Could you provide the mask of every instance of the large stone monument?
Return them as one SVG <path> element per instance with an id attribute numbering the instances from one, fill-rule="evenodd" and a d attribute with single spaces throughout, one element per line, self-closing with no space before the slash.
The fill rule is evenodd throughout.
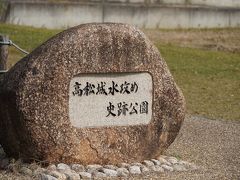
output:
<path id="1" fill-rule="evenodd" d="M 153 158 L 160 155 L 174 140 L 179 130 L 185 114 L 185 102 L 182 94 L 175 83 L 165 62 L 156 48 L 140 30 L 128 25 L 106 23 L 108 24 L 85 24 L 67 30 L 53 37 L 20 61 L 6 73 L 0 87 L 0 142 L 9 156 L 20 157 L 26 160 L 44 160 L 52 162 L 80 163 L 84 164 L 95 163 L 104 164 L 108 163 L 135 162 Z"/>

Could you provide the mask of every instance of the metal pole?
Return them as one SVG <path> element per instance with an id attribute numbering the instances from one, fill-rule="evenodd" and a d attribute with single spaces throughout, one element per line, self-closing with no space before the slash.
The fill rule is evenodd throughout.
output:
<path id="1" fill-rule="evenodd" d="M 13 46 L 20 51 L 26 54 L 28 54 L 30 53 L 26 51 L 21 48 L 10 40 L 6 40 L 8 41 L 0 41 L 0 46 L 3 45 Z"/>
<path id="2" fill-rule="evenodd" d="M 8 45 L 0 45 L 0 71 L 2 71 L 1 73 L 6 71 L 7 70 L 7 66 L 8 52 Z M 3 35 L 0 35 L 0 41 L 6 42 L 8 41 L 8 37 Z"/>

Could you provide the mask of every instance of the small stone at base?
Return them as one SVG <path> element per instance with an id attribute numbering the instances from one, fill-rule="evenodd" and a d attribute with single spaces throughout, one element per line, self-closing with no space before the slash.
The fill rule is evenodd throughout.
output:
<path id="1" fill-rule="evenodd" d="M 141 170 L 139 166 L 130 166 L 129 168 L 129 172 L 132 174 L 141 174 Z"/>
<path id="2" fill-rule="evenodd" d="M 38 176 L 42 173 L 45 173 L 47 170 L 43 168 L 39 167 L 37 169 L 33 171 L 33 176 Z"/>
<path id="3" fill-rule="evenodd" d="M 65 180 L 66 179 L 66 175 L 57 171 L 47 171 L 46 174 L 54 177 L 60 180 Z"/>
<path id="4" fill-rule="evenodd" d="M 96 173 L 94 172 L 98 172 L 98 170 L 97 169 L 87 169 L 86 173 L 87 172 L 91 174 Z"/>
<path id="5" fill-rule="evenodd" d="M 148 160 L 144 160 L 143 163 L 146 167 L 150 167 L 155 165 L 154 164 L 153 162 Z"/>
<path id="6" fill-rule="evenodd" d="M 42 174 L 40 176 L 40 180 L 58 180 L 58 179 L 50 175 Z"/>
<path id="7" fill-rule="evenodd" d="M 160 165 L 161 164 L 160 161 L 159 161 L 155 159 L 151 159 L 152 162 L 156 165 Z"/>
<path id="8" fill-rule="evenodd" d="M 56 165 L 52 164 L 48 166 L 47 169 L 48 170 L 53 171 L 57 170 L 57 169 Z"/>
<path id="9" fill-rule="evenodd" d="M 172 164 L 177 164 L 178 162 L 177 158 L 173 157 L 169 157 L 168 159 L 168 163 L 169 162 Z"/>
<path id="10" fill-rule="evenodd" d="M 84 172 L 85 171 L 85 167 L 83 165 L 77 164 L 72 164 L 71 166 L 72 170 L 74 170 L 76 172 Z"/>
<path id="11" fill-rule="evenodd" d="M 60 162 L 57 166 L 57 170 L 70 170 L 70 168 L 67 164 L 61 163 Z"/>
<path id="12" fill-rule="evenodd" d="M 157 166 L 152 166 L 151 169 L 155 172 L 164 172 L 164 170 L 161 166 L 155 165 Z"/>
<path id="13" fill-rule="evenodd" d="M 145 173 L 150 171 L 149 168 L 148 168 L 145 166 L 141 167 L 142 174 L 143 173 Z"/>
<path id="14" fill-rule="evenodd" d="M 140 163 L 132 163 L 131 166 L 135 166 L 144 167 L 144 165 Z"/>
<path id="15" fill-rule="evenodd" d="M 169 166 L 171 166 L 171 163 L 167 161 L 167 160 L 160 156 L 158 159 L 161 164 L 165 164 Z"/>
<path id="16" fill-rule="evenodd" d="M 108 176 L 112 177 L 117 176 L 117 171 L 110 169 L 103 168 L 102 172 L 103 170 L 103 174 L 104 173 Z"/>
<path id="17" fill-rule="evenodd" d="M 93 175 L 94 177 L 99 178 L 107 177 L 107 175 L 105 173 L 101 172 L 94 172 Z"/>
<path id="18" fill-rule="evenodd" d="M 92 164 L 94 165 L 87 165 L 86 169 L 93 169 L 98 170 L 102 169 L 102 166 L 97 164 Z"/>
<path id="19" fill-rule="evenodd" d="M 38 177 L 43 180 L 73 180 L 88 179 L 95 178 L 100 179 L 108 177 L 120 177 L 125 178 L 129 176 L 129 174 L 136 175 L 144 173 L 153 172 L 159 172 L 170 171 L 168 172 L 176 171 L 180 171 L 195 170 L 201 168 L 190 162 L 180 160 L 176 163 L 176 159 L 171 157 L 166 159 L 158 158 L 161 160 L 151 159 L 151 161 L 146 160 L 142 163 L 138 163 L 138 162 L 130 164 L 126 163 L 122 163 L 118 166 L 126 166 L 118 168 L 118 167 L 114 165 L 107 165 L 103 166 L 96 164 L 86 166 L 86 167 L 80 164 L 72 164 L 71 167 L 66 164 L 62 163 L 58 164 L 57 167 L 53 164 L 48 166 L 47 169 L 42 168 L 37 165 L 35 169 L 30 166 L 35 164 L 22 164 L 21 162 L 20 171 L 18 168 L 16 172 L 19 172 L 30 177 Z M 173 165 L 166 160 L 172 159 Z M 143 164 L 150 165 L 147 167 Z M 162 164 L 159 162 L 165 162 Z M 77 171 L 83 171 L 81 172 L 75 172 Z M 8 168 L 12 165 L 10 164 Z M 160 164 L 162 165 L 155 165 Z M 87 170 L 88 172 L 84 171 Z"/>
<path id="20" fill-rule="evenodd" d="M 33 173 L 32 170 L 26 167 L 22 167 L 20 170 L 20 173 L 25 175 L 32 176 Z"/>
<path id="21" fill-rule="evenodd" d="M 117 174 L 118 176 L 127 177 L 129 175 L 129 171 L 125 168 L 118 168 L 117 170 Z"/>
<path id="22" fill-rule="evenodd" d="M 172 172 L 173 170 L 173 168 L 169 166 L 164 164 L 164 165 L 161 166 L 162 168 L 168 171 Z"/>
<path id="23" fill-rule="evenodd" d="M 64 173 L 66 175 L 67 179 L 68 180 L 80 180 L 81 179 L 79 174 L 78 174 L 75 172 L 68 171 Z"/>
<path id="24" fill-rule="evenodd" d="M 90 178 L 88 179 L 92 178 L 92 175 L 90 173 L 86 172 L 80 172 L 79 174 L 81 178 L 86 179 L 87 179 Z"/>
<path id="25" fill-rule="evenodd" d="M 115 170 L 119 168 L 118 167 L 114 165 L 105 165 L 104 168 L 109 169 Z"/>

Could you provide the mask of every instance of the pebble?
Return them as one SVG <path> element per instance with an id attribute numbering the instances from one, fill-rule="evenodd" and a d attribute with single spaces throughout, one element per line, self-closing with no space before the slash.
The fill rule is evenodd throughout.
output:
<path id="1" fill-rule="evenodd" d="M 42 173 L 46 172 L 46 169 L 40 167 L 36 169 L 33 171 L 33 176 L 38 176 Z"/>
<path id="2" fill-rule="evenodd" d="M 102 172 L 95 172 L 94 171 L 93 176 L 97 178 L 103 178 L 108 176 Z"/>
<path id="3" fill-rule="evenodd" d="M 84 172 L 85 171 L 85 167 L 83 165 L 77 164 L 72 164 L 71 169 L 78 173 L 80 172 Z"/>
<path id="4" fill-rule="evenodd" d="M 109 169 L 115 170 L 119 168 L 118 167 L 114 165 L 105 165 L 104 168 Z"/>
<path id="5" fill-rule="evenodd" d="M 79 174 L 75 173 L 77 172 L 70 171 L 66 171 L 64 174 L 66 175 L 67 179 L 68 180 L 80 180 L 81 179 Z"/>
<path id="6" fill-rule="evenodd" d="M 102 169 L 102 166 L 97 164 L 92 164 L 94 165 L 87 165 L 86 169 L 91 169 L 98 170 Z"/>
<path id="7" fill-rule="evenodd" d="M 133 165 L 141 167 L 145 166 L 141 163 L 133 163 L 130 165 L 135 166 Z"/>
<path id="8" fill-rule="evenodd" d="M 152 166 L 151 169 L 152 171 L 157 172 L 164 172 L 164 170 L 161 166 L 157 165 L 156 166 Z"/>
<path id="9" fill-rule="evenodd" d="M 154 163 L 153 162 L 148 160 L 144 160 L 143 162 L 144 166 L 145 164 L 147 168 L 148 167 L 154 166 Z"/>
<path id="10" fill-rule="evenodd" d="M 155 159 L 151 159 L 152 162 L 156 165 L 161 165 L 160 161 L 159 161 Z"/>
<path id="11" fill-rule="evenodd" d="M 112 177 L 116 177 L 118 173 L 117 172 L 117 171 L 110 169 L 103 168 L 102 171 L 104 173 L 108 176 Z"/>
<path id="12" fill-rule="evenodd" d="M 150 169 L 145 166 L 141 167 L 141 169 L 142 173 L 146 173 L 150 171 Z"/>
<path id="13" fill-rule="evenodd" d="M 59 171 L 63 171 L 70 170 L 70 168 L 67 164 L 61 163 L 60 162 L 57 166 L 57 170 Z"/>
<path id="14" fill-rule="evenodd" d="M 58 180 L 58 179 L 50 175 L 44 174 L 43 173 L 40 175 L 40 179 L 43 180 Z"/>
<path id="15" fill-rule="evenodd" d="M 80 177 L 83 179 L 91 179 L 92 178 L 92 174 L 87 172 L 79 172 Z"/>
<path id="16" fill-rule="evenodd" d="M 57 169 L 56 165 L 54 164 L 52 164 L 48 166 L 47 169 L 47 170 L 52 171 L 56 171 Z"/>
<path id="17" fill-rule="evenodd" d="M 47 173 L 46 174 L 54 177 L 60 180 L 65 180 L 67 178 L 66 175 L 57 171 L 47 171 Z"/>
<path id="18" fill-rule="evenodd" d="M 37 163 L 33 163 L 31 164 L 26 164 L 26 167 L 32 170 L 32 172 L 33 172 L 40 167 L 39 166 Z"/>
<path id="19" fill-rule="evenodd" d="M 129 171 L 125 168 L 118 168 L 117 171 L 117 175 L 121 177 L 127 177 L 129 175 Z"/>
<path id="20" fill-rule="evenodd" d="M 25 175 L 32 176 L 33 173 L 32 170 L 26 167 L 21 167 L 20 172 L 19 170 L 20 173 Z"/>
<path id="21" fill-rule="evenodd" d="M 169 162 L 161 156 L 158 158 L 158 159 L 161 164 L 165 164 L 169 166 L 171 166 L 171 163 Z"/>
<path id="22" fill-rule="evenodd" d="M 186 161 L 180 160 L 178 163 L 178 164 L 186 166 L 189 166 L 190 164 L 190 163 Z"/>
<path id="23" fill-rule="evenodd" d="M 168 171 L 172 172 L 173 170 L 174 169 L 170 166 L 164 164 L 164 165 L 161 166 L 162 168 Z"/>
<path id="24" fill-rule="evenodd" d="M 37 165 L 31 164 L 25 164 L 16 162 L 12 163 L 14 167 L 16 167 L 14 172 L 20 173 L 26 176 L 33 177 L 38 177 L 42 180 L 74 180 L 98 178 L 102 179 L 103 178 L 112 177 L 110 178 L 117 177 L 128 178 L 129 174 L 136 175 L 151 172 L 160 172 L 160 173 L 176 171 L 179 172 L 190 170 L 195 170 L 200 168 L 194 164 L 187 162 L 188 161 L 179 160 L 175 157 L 159 156 L 157 159 L 145 160 L 141 163 L 137 162 L 129 164 L 130 163 L 121 163 L 117 165 L 119 166 L 109 164 L 104 166 L 97 164 L 95 164 L 84 166 L 80 164 L 73 164 L 70 166 L 66 164 L 62 163 L 56 164 L 50 164 L 46 169 L 42 168 L 36 164 Z M 10 161 L 7 157 L 3 157 L 1 153 L 1 146 L 0 148 L 0 168 L 4 169 L 7 168 L 11 170 L 11 164 L 9 165 Z"/>
<path id="25" fill-rule="evenodd" d="M 91 174 L 96 173 L 94 172 L 98 172 L 98 170 L 94 169 L 87 169 L 86 173 L 87 172 Z"/>
<path id="26" fill-rule="evenodd" d="M 129 172 L 132 174 L 141 174 L 141 170 L 139 166 L 130 166 L 129 168 Z"/>

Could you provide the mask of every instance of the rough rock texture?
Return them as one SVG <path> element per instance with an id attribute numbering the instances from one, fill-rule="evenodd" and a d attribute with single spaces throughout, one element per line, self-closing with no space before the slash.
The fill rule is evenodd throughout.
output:
<path id="1" fill-rule="evenodd" d="M 179 130 L 185 114 L 185 102 L 182 94 L 176 85 L 165 63 L 157 49 L 145 36 L 142 32 L 132 26 L 121 24 L 85 24 L 67 30 L 55 36 L 43 44 L 19 62 L 4 76 L 3 83 L 0 89 L 0 142 L 9 156 L 20 157 L 26 160 L 36 159 L 51 162 L 79 163 L 86 164 L 93 163 L 106 164 L 110 162 L 114 164 L 122 162 L 134 162 L 157 157 L 173 142 Z M 68 113 L 68 97 L 70 80 L 76 75 L 82 73 L 134 72 L 147 71 L 152 75 L 154 87 L 153 98 L 153 112 L 151 122 L 147 125 L 142 125 L 119 127 L 85 128 L 81 129 L 72 127 Z"/>

